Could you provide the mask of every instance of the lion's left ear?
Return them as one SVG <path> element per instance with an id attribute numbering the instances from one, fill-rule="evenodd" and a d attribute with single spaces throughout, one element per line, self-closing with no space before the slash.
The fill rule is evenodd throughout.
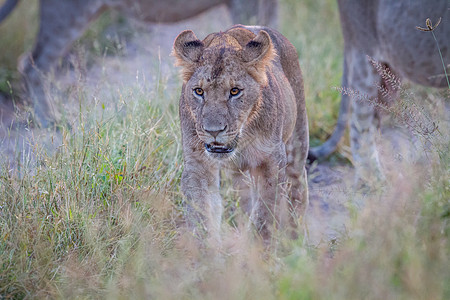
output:
<path id="1" fill-rule="evenodd" d="M 177 60 L 177 65 L 184 67 L 182 72 L 184 81 L 188 81 L 194 72 L 196 63 L 198 62 L 202 54 L 204 49 L 204 45 L 195 35 L 192 31 L 187 30 L 180 33 L 177 37 L 174 42 L 173 50 L 173 54 Z"/>
<path id="2" fill-rule="evenodd" d="M 272 61 L 275 58 L 276 54 L 273 44 L 269 35 L 265 30 L 261 30 L 254 39 L 253 39 L 246 44 L 242 51 L 242 59 L 247 66 L 247 68 L 251 76 L 255 78 L 259 82 L 264 85 L 267 84 L 266 68 Z"/>

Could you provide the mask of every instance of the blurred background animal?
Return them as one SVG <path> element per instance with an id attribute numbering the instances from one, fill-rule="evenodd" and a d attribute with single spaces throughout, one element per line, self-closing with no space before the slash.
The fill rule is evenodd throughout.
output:
<path id="1" fill-rule="evenodd" d="M 342 82 L 343 91 L 338 122 L 332 136 L 322 145 L 310 149 L 309 157 L 313 159 L 326 157 L 335 151 L 338 143 L 341 139 L 350 119 L 350 141 L 353 162 L 357 169 L 359 177 L 367 179 L 372 176 L 383 177 L 381 170 L 379 158 L 374 140 L 378 122 L 375 107 L 379 102 L 388 101 L 400 87 L 400 79 L 406 79 L 422 85 L 439 88 L 450 88 L 444 69 L 449 70 L 450 56 L 450 2 L 443 0 L 413 0 L 409 1 L 371 0 L 338 0 L 339 9 L 344 41 L 344 64 Z M 428 29 L 424 21 L 428 18 L 436 24 L 441 19 L 440 25 Z M 434 33 L 418 30 L 416 26 L 421 26 Z M 443 63 L 440 56 L 437 42 L 442 53 Z"/>
<path id="2" fill-rule="evenodd" d="M 248 1 L 236 0 L 193 0 L 189 1 L 171 0 L 160 1 L 130 0 L 41 0 L 39 9 L 40 15 L 40 27 L 32 52 L 23 54 L 19 63 L 19 68 L 25 87 L 24 97 L 33 105 L 36 122 L 45 127 L 57 120 L 58 113 L 52 104 L 44 88 L 43 77 L 55 67 L 55 62 L 69 50 L 72 45 L 83 33 L 91 22 L 107 9 L 117 10 L 126 15 L 145 22 L 157 23 L 166 22 L 175 22 L 195 16 L 215 6 L 228 5 L 234 23 L 268 25 L 276 28 L 278 0 L 252 0 Z M 19 0 L 7 0 L 0 10 L 0 23 L 15 8 Z"/>

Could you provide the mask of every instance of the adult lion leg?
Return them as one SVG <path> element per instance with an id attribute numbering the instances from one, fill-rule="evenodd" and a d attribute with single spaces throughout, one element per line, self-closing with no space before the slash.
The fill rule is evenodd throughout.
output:
<path id="1" fill-rule="evenodd" d="M 378 90 L 377 86 L 380 81 L 380 77 L 368 60 L 365 54 L 356 50 L 351 50 L 349 58 L 349 89 L 347 92 L 352 95 L 352 111 L 350 123 L 350 141 L 353 160 L 356 170 L 357 180 L 361 179 L 365 181 L 382 180 L 383 176 L 375 143 L 375 135 L 377 128 L 377 122 L 375 116 L 375 110 L 374 106 L 377 100 Z"/>
<path id="2" fill-rule="evenodd" d="M 234 24 L 255 25 L 263 25 L 268 26 L 272 28 L 278 28 L 278 0 L 232 0 L 228 2 L 231 13 L 232 19 Z"/>
<path id="3" fill-rule="evenodd" d="M 201 160 L 185 158 L 186 161 L 181 180 L 181 189 L 184 196 L 184 205 L 186 212 L 186 221 L 188 226 L 195 236 L 201 239 L 207 237 L 209 245 L 216 246 L 220 246 L 220 231 L 223 208 L 222 201 L 219 191 L 219 182 L 220 180 L 218 167 Z"/>
<path id="4" fill-rule="evenodd" d="M 102 6 L 101 1 L 90 1 L 86 0 L 78 1 L 41 0 L 40 7 L 40 27 L 36 42 L 31 54 L 25 54 L 21 57 L 19 69 L 23 77 L 25 84 L 25 91 L 33 104 L 35 116 L 40 125 L 45 127 L 56 120 L 57 113 L 56 109 L 49 100 L 45 90 L 45 78 L 54 66 L 54 62 L 63 55 L 75 40 L 81 36 L 89 22 L 97 16 L 101 11 Z"/>

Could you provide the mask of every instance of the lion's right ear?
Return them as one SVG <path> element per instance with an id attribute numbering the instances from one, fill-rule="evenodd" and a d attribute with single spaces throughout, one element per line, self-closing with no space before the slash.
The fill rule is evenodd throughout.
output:
<path id="1" fill-rule="evenodd" d="M 188 81 L 194 72 L 195 65 L 199 60 L 202 54 L 204 49 L 204 45 L 195 35 L 191 30 L 187 30 L 180 33 L 175 40 L 173 48 L 173 55 L 176 57 L 177 61 L 176 65 L 183 67 L 182 75 L 184 81 Z"/>

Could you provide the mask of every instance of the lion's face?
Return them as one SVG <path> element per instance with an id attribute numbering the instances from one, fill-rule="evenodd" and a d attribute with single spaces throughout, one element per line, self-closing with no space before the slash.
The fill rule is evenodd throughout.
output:
<path id="1" fill-rule="evenodd" d="M 187 107 L 192 113 L 196 122 L 196 131 L 199 138 L 205 145 L 205 149 L 216 157 L 225 156 L 219 154 L 225 154 L 233 152 L 238 145 L 239 135 L 245 128 L 246 124 L 250 121 L 248 117 L 260 98 L 260 86 L 246 71 L 239 63 L 236 53 L 225 53 L 222 59 L 217 59 L 218 63 L 213 65 L 206 63 L 198 68 L 186 84 L 185 89 L 185 96 Z"/>
<path id="2" fill-rule="evenodd" d="M 184 109 L 188 110 L 195 123 L 196 133 L 208 154 L 216 158 L 224 158 L 229 156 L 242 145 L 239 141 L 242 134 L 250 124 L 253 116 L 257 115 L 259 106 L 262 100 L 262 88 L 267 82 L 265 71 L 266 64 L 258 64 L 266 58 L 265 62 L 269 63 L 273 56 L 272 47 L 269 36 L 265 34 L 262 38 L 258 35 L 263 41 L 247 39 L 247 43 L 242 47 L 237 40 L 229 36 L 219 35 L 208 37 L 202 42 L 192 38 L 193 32 L 182 32 L 175 42 L 174 52 L 178 59 L 188 56 L 178 63 L 183 66 L 185 83 L 183 91 L 184 95 Z M 190 39 L 179 41 L 183 34 L 188 35 Z"/>

